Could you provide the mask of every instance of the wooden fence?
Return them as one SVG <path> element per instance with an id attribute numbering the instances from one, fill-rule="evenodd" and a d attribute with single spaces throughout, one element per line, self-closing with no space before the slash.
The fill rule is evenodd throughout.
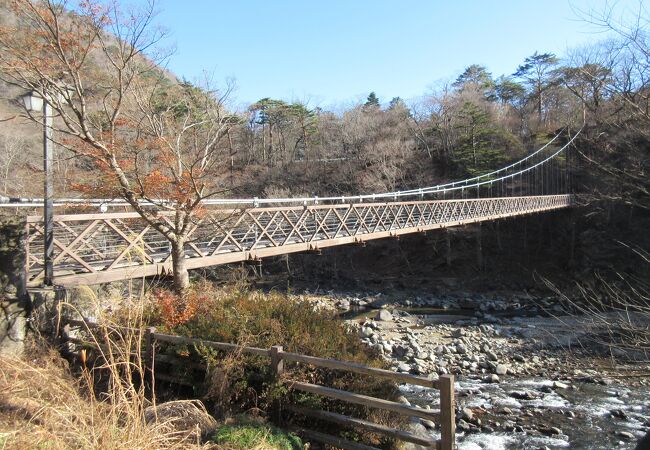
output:
<path id="1" fill-rule="evenodd" d="M 179 358 L 157 353 L 156 349 L 159 343 L 182 345 L 195 345 L 222 351 L 234 351 L 257 356 L 269 358 L 271 372 L 291 390 L 309 393 L 349 403 L 392 412 L 406 416 L 429 420 L 439 424 L 441 435 L 439 440 L 356 418 L 328 411 L 289 405 L 284 408 L 296 414 L 353 428 L 358 428 L 402 441 L 417 444 L 431 449 L 450 450 L 455 449 L 455 415 L 454 376 L 445 374 L 437 380 L 419 376 L 371 367 L 352 362 L 310 356 L 284 351 L 281 346 L 273 346 L 269 349 L 259 348 L 158 333 L 155 328 L 146 328 L 144 332 L 144 360 L 155 378 L 173 382 L 180 381 L 156 370 L 157 363 L 172 364 L 179 364 Z M 348 372 L 436 389 L 440 391 L 439 412 L 392 401 L 319 385 L 289 379 L 284 367 L 290 363 L 296 363 Z M 349 450 L 369 450 L 373 447 L 311 430 L 301 428 L 296 430 L 306 438 Z M 90 329 L 99 325 L 79 321 L 68 321 L 69 325 Z M 72 338 L 70 342 L 87 346 L 86 341 Z"/>

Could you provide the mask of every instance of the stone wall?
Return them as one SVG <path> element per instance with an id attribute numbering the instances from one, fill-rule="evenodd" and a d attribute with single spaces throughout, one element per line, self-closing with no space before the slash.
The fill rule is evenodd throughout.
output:
<path id="1" fill-rule="evenodd" d="M 22 352 L 26 331 L 27 316 L 30 303 L 27 296 L 23 271 L 25 254 L 24 237 L 25 224 L 21 218 L 0 218 L 0 303 L 2 307 L 0 314 L 0 354 L 14 354 Z"/>

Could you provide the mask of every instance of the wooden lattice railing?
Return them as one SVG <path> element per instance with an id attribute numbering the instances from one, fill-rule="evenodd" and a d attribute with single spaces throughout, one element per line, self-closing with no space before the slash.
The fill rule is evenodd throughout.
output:
<path id="1" fill-rule="evenodd" d="M 195 220 L 185 251 L 188 269 L 256 259 L 264 257 L 302 251 L 313 251 L 332 246 L 360 243 L 369 240 L 459 225 L 551 210 L 571 206 L 571 195 L 534 196 L 401 202 L 254 208 L 248 209 L 212 209 Z M 100 214 L 54 215 L 54 283 L 64 285 L 89 284 L 167 273 L 171 270 L 171 249 L 168 241 L 135 213 L 106 213 Z M 38 284 L 43 276 L 43 235 L 42 217 L 32 216 L 27 218 L 26 273 L 29 284 Z"/>

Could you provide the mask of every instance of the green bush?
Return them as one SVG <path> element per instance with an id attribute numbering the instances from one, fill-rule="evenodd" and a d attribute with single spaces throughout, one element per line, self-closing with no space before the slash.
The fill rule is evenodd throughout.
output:
<path id="1" fill-rule="evenodd" d="M 307 302 L 285 294 L 274 292 L 268 294 L 239 287 L 216 288 L 206 283 L 197 286 L 183 299 L 177 302 L 170 301 L 166 295 L 158 294 L 158 307 L 152 311 L 152 320 L 163 332 L 213 341 L 265 348 L 280 344 L 285 351 L 321 357 L 352 361 L 375 367 L 385 367 L 384 362 L 366 346 L 361 343 L 357 335 L 346 328 L 333 312 L 317 311 Z M 406 423 L 404 419 L 394 414 L 288 390 L 282 380 L 275 380 L 270 370 L 270 359 L 237 353 L 220 352 L 200 345 L 195 347 L 181 346 L 170 346 L 159 349 L 165 353 L 188 355 L 207 363 L 208 369 L 202 394 L 204 399 L 211 400 L 216 412 L 222 414 L 233 414 L 251 409 L 263 411 L 273 418 L 288 403 L 332 411 L 398 427 Z M 301 365 L 288 365 L 285 378 L 333 387 L 386 399 L 395 399 L 399 394 L 394 383 L 346 372 Z M 315 423 L 321 431 L 338 433 L 341 427 L 296 416 L 290 419 L 292 423 L 313 428 Z M 375 435 L 350 431 L 347 437 L 379 445 L 391 444 Z M 284 420 L 290 416 L 286 413 L 282 413 Z"/>
<path id="2" fill-rule="evenodd" d="M 213 440 L 219 445 L 229 449 L 248 450 L 258 448 L 264 449 L 285 450 L 303 450 L 303 443 L 299 437 L 291 433 L 287 433 L 277 428 L 267 424 L 244 423 L 235 425 L 226 425 L 217 430 Z"/>

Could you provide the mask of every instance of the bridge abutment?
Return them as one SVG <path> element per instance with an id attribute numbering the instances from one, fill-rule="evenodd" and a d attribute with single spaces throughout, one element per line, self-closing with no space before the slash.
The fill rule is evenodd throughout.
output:
<path id="1" fill-rule="evenodd" d="M 0 356 L 19 356 L 24 352 L 26 344 L 32 333 L 55 339 L 59 332 L 58 325 L 62 303 L 66 303 L 71 308 L 64 308 L 65 314 L 76 316 L 69 318 L 92 317 L 96 310 L 98 294 L 91 288 L 84 286 L 73 288 L 64 288 L 59 286 L 47 287 L 27 287 L 26 278 L 26 260 L 28 256 L 26 250 L 26 223 L 22 218 L 2 217 L 0 221 L 0 301 L 2 307 L 0 311 Z"/>
<path id="2" fill-rule="evenodd" d="M 28 314 L 30 309 L 30 303 L 26 288 L 24 271 L 25 263 L 25 222 L 17 218 L 2 218 L 0 222 L 0 300 L 2 307 L 0 314 L 0 355 L 18 355 L 22 353 L 26 335 Z"/>

